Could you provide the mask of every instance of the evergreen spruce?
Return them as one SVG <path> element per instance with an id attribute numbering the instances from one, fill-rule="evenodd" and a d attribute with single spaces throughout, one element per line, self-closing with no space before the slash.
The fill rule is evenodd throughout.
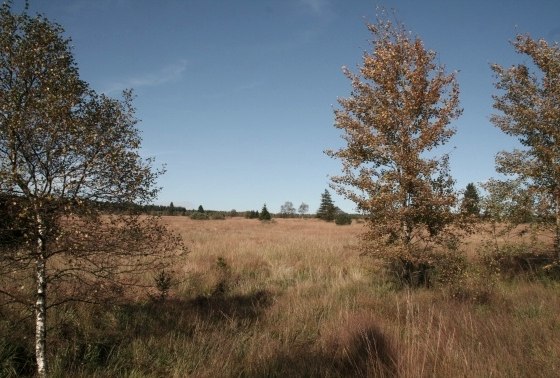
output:
<path id="1" fill-rule="evenodd" d="M 466 188 L 461 205 L 461 213 L 468 215 L 480 216 L 480 198 L 476 187 L 473 183 L 469 183 Z"/>
<path id="2" fill-rule="evenodd" d="M 334 220 L 336 225 L 350 225 L 352 222 L 352 217 L 348 214 L 341 210 L 337 211 L 337 212 Z"/>
<path id="3" fill-rule="evenodd" d="M 264 204 L 259 217 L 260 220 L 264 220 L 266 221 L 271 220 L 271 215 L 267 209 L 266 204 Z"/>
<path id="4" fill-rule="evenodd" d="M 319 218 L 329 222 L 334 220 L 335 215 L 336 211 L 336 207 L 335 207 L 330 194 L 326 189 L 321 196 L 321 203 L 316 215 L 318 219 Z"/>

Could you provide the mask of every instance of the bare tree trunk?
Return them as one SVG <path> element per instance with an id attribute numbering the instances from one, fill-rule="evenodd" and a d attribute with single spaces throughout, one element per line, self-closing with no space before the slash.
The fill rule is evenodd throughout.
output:
<path id="1" fill-rule="evenodd" d="M 403 238 L 404 244 L 408 247 L 412 239 L 412 230 L 413 228 L 412 223 L 409 218 L 408 212 L 404 218 L 402 226 L 403 228 Z M 407 193 L 405 198 L 402 204 L 403 206 L 403 210 L 408 210 L 411 205 L 412 200 L 411 199 L 411 194 Z"/>
<path id="2" fill-rule="evenodd" d="M 36 282 L 37 288 L 35 310 L 36 327 L 35 344 L 35 349 L 37 364 L 37 376 L 43 378 L 47 376 L 46 341 L 46 291 L 47 287 L 46 276 L 46 247 L 44 238 L 43 238 L 45 230 L 42 219 L 38 216 L 38 229 L 39 233 L 37 243 L 36 272 Z"/>
<path id="3" fill-rule="evenodd" d="M 407 246 L 410 244 L 412 237 L 411 227 L 407 219 L 403 223 L 403 230 L 404 236 L 403 240 L 405 245 Z"/>

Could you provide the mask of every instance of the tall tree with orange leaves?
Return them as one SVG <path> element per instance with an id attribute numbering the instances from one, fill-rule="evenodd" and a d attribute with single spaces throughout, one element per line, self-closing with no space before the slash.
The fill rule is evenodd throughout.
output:
<path id="1" fill-rule="evenodd" d="M 339 100 L 340 108 L 335 111 L 335 127 L 342 131 L 346 146 L 339 149 L 326 151 L 327 155 L 342 160 L 342 174 L 331 178 L 334 186 L 339 193 L 356 203 L 359 209 L 368 215 L 368 230 L 365 236 L 367 252 L 382 257 L 392 257 L 406 265 L 422 258 L 423 252 L 431 252 L 437 244 L 449 244 L 457 238 L 448 229 L 454 218 L 451 210 L 457 200 L 448 166 L 448 156 L 434 157 L 434 149 L 446 143 L 456 132 L 449 124 L 463 112 L 459 106 L 459 90 L 454 73 L 446 74 L 444 68 L 436 63 L 436 53 L 426 49 L 421 39 L 410 34 L 402 24 L 380 19 L 376 23 L 367 25 L 372 35 L 372 52 L 364 52 L 363 63 L 357 74 L 344 67 L 343 72 L 351 81 L 353 89 L 350 96 Z"/>

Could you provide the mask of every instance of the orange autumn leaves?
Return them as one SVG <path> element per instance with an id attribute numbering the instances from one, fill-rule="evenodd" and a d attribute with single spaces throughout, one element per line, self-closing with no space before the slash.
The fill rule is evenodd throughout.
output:
<path id="1" fill-rule="evenodd" d="M 456 131 L 448 125 L 461 114 L 458 85 L 454 73 L 446 74 L 443 67 L 435 63 L 436 54 L 426 49 L 419 37 L 413 37 L 400 25 L 394 25 L 387 20 L 368 26 L 372 34 L 373 52 L 364 54 L 363 65 L 356 74 L 345 68 L 343 73 L 351 80 L 353 89 L 350 97 L 339 99 L 340 109 L 335 110 L 335 127 L 341 130 L 347 145 L 341 149 L 327 151 L 327 155 L 342 160 L 342 174 L 331 178 L 337 191 L 356 203 L 359 209 L 369 214 L 369 226 L 366 239 L 374 244 L 372 251 L 379 247 L 411 252 L 412 247 L 423 249 L 447 241 L 452 234 L 447 232 L 452 220 L 451 209 L 457 201 L 449 171 L 447 156 L 437 157 L 427 153 L 448 141 Z"/>

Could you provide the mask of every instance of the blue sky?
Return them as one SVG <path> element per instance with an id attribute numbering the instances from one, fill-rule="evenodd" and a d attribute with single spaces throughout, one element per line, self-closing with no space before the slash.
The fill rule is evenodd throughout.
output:
<path id="1" fill-rule="evenodd" d="M 333 110 L 339 97 L 348 97 L 350 90 L 349 83 L 340 70 L 344 64 L 355 72 L 365 50 L 370 50 L 369 35 L 364 23 L 375 20 L 376 6 L 394 9 L 405 26 L 423 39 L 426 47 L 437 51 L 439 61 L 450 71 L 458 70 L 463 116 L 452 124 L 459 132 L 440 152 L 451 153 L 452 173 L 460 190 L 470 182 L 480 182 L 494 176 L 494 154 L 500 150 L 511 148 L 515 143 L 491 125 L 493 81 L 489 63 L 508 65 L 528 61 L 525 57 L 516 55 L 508 42 L 519 33 L 528 33 L 537 38 L 560 42 L 560 2 L 556 0 L 404 0 L 398 1 L 344 0 L 32 0 L 31 10 L 40 12 L 62 25 L 73 42 L 74 53 L 82 77 L 96 90 L 117 97 L 122 89 L 133 88 L 137 96 L 135 103 L 143 137 L 142 155 L 155 157 L 158 165 L 165 164 L 168 172 L 158 181 L 162 189 L 157 203 L 180 205 L 195 209 L 201 203 L 205 209 L 228 210 L 260 209 L 264 202 L 273 213 L 286 201 L 309 204 L 311 213 L 319 207 L 320 195 L 329 184 L 328 176 L 340 173 L 340 162 L 323 155 L 323 150 L 343 145 L 339 131 L 333 127 Z M 354 205 L 330 191 L 336 204 L 346 211 L 353 211 Z"/>

